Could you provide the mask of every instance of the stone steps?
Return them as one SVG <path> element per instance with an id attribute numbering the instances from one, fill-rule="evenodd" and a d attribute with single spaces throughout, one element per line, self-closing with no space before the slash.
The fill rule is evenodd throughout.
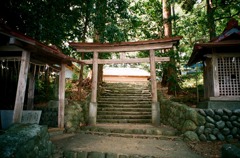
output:
<path id="1" fill-rule="evenodd" d="M 138 112 L 151 112 L 151 109 L 149 108 L 124 108 L 126 107 L 122 108 L 116 108 L 112 107 L 114 108 L 110 108 L 104 107 L 106 108 L 98 108 L 98 112 L 101 111 L 115 111 L 126 112 L 130 111 L 135 112 L 133 111 Z M 99 113 L 98 114 L 99 116 Z"/>
<path id="2" fill-rule="evenodd" d="M 50 137 L 54 137 L 58 135 L 62 135 L 64 132 L 64 128 L 48 128 L 48 132 Z"/>
<path id="3" fill-rule="evenodd" d="M 179 132 L 175 129 L 171 127 L 165 126 L 161 126 L 157 127 L 153 126 L 150 124 L 134 124 L 130 123 L 124 124 L 115 124 L 103 123 L 99 123 L 95 126 L 87 126 L 81 127 L 81 131 L 84 131 L 84 133 L 89 134 L 105 135 L 110 136 L 133 137 L 131 138 L 137 137 L 142 138 L 146 138 L 150 137 L 155 138 L 165 137 L 166 138 L 180 138 L 179 136 Z"/>
<path id="4" fill-rule="evenodd" d="M 144 114 L 140 115 L 131 115 L 124 114 L 120 115 L 100 115 L 96 118 L 101 119 L 151 119 L 151 115 L 145 115 L 147 114 L 143 115 Z"/>
<path id="5" fill-rule="evenodd" d="M 141 96 L 147 97 L 151 97 L 151 94 L 149 93 L 140 93 L 142 94 L 136 93 L 130 93 L 126 94 L 128 93 L 123 94 L 119 93 L 108 93 L 105 92 L 101 94 L 104 95 L 106 97 L 120 97 L 128 95 L 129 96 L 130 95 L 136 97 L 134 96 L 138 97 Z"/>
<path id="6" fill-rule="evenodd" d="M 97 122 L 100 123 L 137 123 L 141 124 L 142 123 L 151 123 L 151 119 L 97 119 Z"/>
<path id="7" fill-rule="evenodd" d="M 99 98 L 99 102 L 104 101 L 112 101 L 110 102 L 115 101 L 116 101 L 117 104 L 119 100 L 120 102 L 123 101 L 129 101 L 140 102 L 144 101 L 149 103 L 150 101 L 151 103 L 151 99 L 149 98 L 135 97 L 125 97 L 121 98 L 115 97 L 101 97 L 103 98 Z"/>
<path id="8" fill-rule="evenodd" d="M 99 114 L 104 115 L 151 115 L 151 112 L 139 111 L 141 112 L 132 111 L 134 112 L 129 111 L 125 112 L 119 111 L 99 111 Z"/>
<path id="9" fill-rule="evenodd" d="M 112 133 L 100 132 L 86 131 L 85 134 L 99 135 L 102 136 L 118 137 L 131 138 L 149 139 L 167 140 L 171 140 L 174 141 L 178 140 L 182 140 L 182 137 L 177 136 L 173 136 L 159 135 L 143 134 L 133 134 L 117 133 Z"/>
<path id="10" fill-rule="evenodd" d="M 109 89 L 112 88 L 136 88 L 134 89 L 141 88 L 145 88 L 149 86 L 149 84 L 145 83 L 147 84 L 142 83 L 140 84 L 126 83 L 106 83 L 104 84 L 103 85 L 103 86 L 109 88 Z"/>
<path id="11" fill-rule="evenodd" d="M 152 94 L 148 92 L 148 89 L 133 90 L 125 89 L 119 89 L 117 90 L 105 90 L 105 92 L 103 93 L 107 94 L 111 94 L 109 93 L 114 94 L 119 94 L 117 93 L 126 94 L 146 94 L 147 95 Z"/>
<path id="12" fill-rule="evenodd" d="M 122 100 L 121 101 L 111 100 L 101 100 L 101 99 L 98 101 L 98 105 L 105 104 L 105 103 L 110 104 L 151 104 L 151 101 L 146 101 L 142 100 L 144 101 L 140 101 L 134 100 L 136 101 L 132 100 L 127 100 L 129 101 L 125 100 L 126 101 Z"/>
<path id="13" fill-rule="evenodd" d="M 98 99 L 97 120 L 98 123 L 151 123 L 151 104 L 152 102 L 150 93 L 147 86 L 143 85 L 130 84 L 116 83 L 108 83 L 103 85 L 104 92 L 102 92 L 102 93 Z"/>
<path id="14" fill-rule="evenodd" d="M 139 104 L 141 103 L 134 104 L 136 103 L 132 104 L 125 104 L 121 103 L 123 104 L 114 103 L 116 104 L 112 103 L 102 103 L 98 105 L 98 107 L 99 109 L 107 107 L 110 108 L 138 108 L 136 107 L 141 108 L 151 108 L 151 105 L 149 104 Z"/>

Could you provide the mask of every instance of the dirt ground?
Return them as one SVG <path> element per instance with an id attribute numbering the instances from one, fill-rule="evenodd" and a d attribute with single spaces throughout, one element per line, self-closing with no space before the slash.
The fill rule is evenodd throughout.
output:
<path id="1" fill-rule="evenodd" d="M 188 143 L 188 145 L 190 148 L 192 150 L 197 153 L 201 155 L 205 158 L 220 158 L 221 156 L 221 148 L 223 144 L 226 144 L 226 142 L 216 141 L 214 142 L 194 142 Z"/>
<path id="2" fill-rule="evenodd" d="M 239 140 L 235 139 L 230 142 L 222 141 L 206 142 L 196 142 L 188 143 L 188 145 L 191 149 L 192 150 L 206 158 L 217 158 L 221 157 L 221 149 L 223 144 L 234 144 L 238 146 L 239 146 Z"/>
<path id="3" fill-rule="evenodd" d="M 127 155 L 131 155 L 152 156 L 162 158 L 202 158 L 202 156 L 197 154 L 188 147 L 186 143 L 181 140 L 166 140 L 150 139 L 130 138 L 118 137 L 104 136 L 84 134 L 77 133 L 79 134 L 65 134 L 51 139 L 55 146 L 54 158 L 58 158 L 63 156 L 63 151 L 68 151 L 83 152 L 81 151 L 87 152 L 91 152 L 91 151 L 103 153 L 113 153 L 121 155 L 122 154 Z"/>
<path id="4" fill-rule="evenodd" d="M 134 153 L 137 154 L 145 153 L 144 154 L 150 153 L 158 157 L 157 153 L 161 153 L 161 157 L 179 157 L 185 156 L 190 157 L 217 158 L 221 158 L 221 149 L 223 144 L 226 144 L 230 142 L 219 141 L 209 142 L 190 142 L 188 143 L 180 141 L 163 140 L 141 139 L 133 139 L 117 137 L 97 136 L 88 135 L 80 134 L 65 134 L 52 138 L 52 142 L 56 145 L 55 151 L 54 158 L 58 158 L 61 157 L 63 150 L 69 149 L 80 150 L 89 150 L 109 152 L 125 152 L 128 154 Z M 231 143 L 235 144 L 239 141 L 234 139 Z M 151 144 L 151 147 L 148 145 Z"/>

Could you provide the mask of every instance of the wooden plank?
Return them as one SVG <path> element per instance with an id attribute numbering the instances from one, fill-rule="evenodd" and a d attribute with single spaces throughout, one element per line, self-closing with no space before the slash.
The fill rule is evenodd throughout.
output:
<path id="1" fill-rule="evenodd" d="M 76 51 L 77 50 L 79 52 L 100 52 L 98 53 L 105 52 L 113 52 L 111 53 L 118 52 L 128 52 L 141 51 L 153 49 L 154 50 L 165 49 L 169 49 L 173 47 L 174 42 L 170 42 L 166 43 L 156 43 L 144 45 L 145 44 L 139 45 L 119 45 L 113 46 L 109 45 L 103 46 L 105 45 L 101 46 L 97 47 L 98 46 L 92 47 L 94 46 L 87 46 L 77 47 Z"/>
<path id="2" fill-rule="evenodd" d="M 23 108 L 25 95 L 26 88 L 27 82 L 27 78 L 29 66 L 30 56 L 30 52 L 24 51 L 22 52 L 21 65 L 19 75 L 17 90 L 16 94 L 14 110 L 13 117 L 13 123 L 20 123 L 21 121 Z"/>
<path id="3" fill-rule="evenodd" d="M 219 87 L 218 72 L 218 63 L 217 58 L 215 54 L 216 53 L 213 53 L 212 60 L 213 70 L 212 68 L 213 74 L 212 72 L 213 91 L 213 95 L 214 97 L 218 97 L 219 95 Z"/>
<path id="4" fill-rule="evenodd" d="M 9 45 L 7 46 L 0 46 L 0 51 L 25 51 L 25 50 L 17 46 L 13 45 Z"/>
<path id="5" fill-rule="evenodd" d="M 223 101 L 240 101 L 240 97 L 238 96 L 220 96 L 218 97 L 209 97 L 209 100 Z"/>
<path id="6" fill-rule="evenodd" d="M 58 127 L 60 128 L 64 128 L 64 117 L 65 101 L 65 71 L 66 69 L 64 64 L 61 64 L 61 70 L 59 74 L 59 100 L 58 115 Z"/>
<path id="7" fill-rule="evenodd" d="M 29 83 L 28 94 L 27 109 L 28 110 L 33 110 L 34 95 L 35 85 L 35 79 L 34 75 L 35 74 L 29 73 Z"/>
<path id="8" fill-rule="evenodd" d="M 131 59 L 98 59 L 97 62 L 99 64 L 114 64 L 129 63 L 149 63 L 150 61 L 150 59 L 148 58 L 135 58 Z M 155 62 L 159 62 L 170 61 L 170 58 L 168 57 L 155 57 Z M 86 64 L 92 64 L 93 62 L 93 60 L 81 60 Z"/>
<path id="9" fill-rule="evenodd" d="M 98 62 L 97 64 L 98 56 L 98 52 L 94 52 L 93 63 L 92 78 L 92 89 L 91 102 L 95 103 L 97 100 L 97 86 L 98 70 Z"/>
<path id="10" fill-rule="evenodd" d="M 0 57 L 0 60 L 15 61 L 20 61 L 21 59 L 21 57 L 16 57 L 18 56 L 14 57 Z"/>
<path id="11" fill-rule="evenodd" d="M 157 102 L 157 87 L 156 76 L 155 61 L 155 54 L 154 50 L 151 49 L 150 52 L 150 65 L 151 81 L 152 97 L 152 102 Z"/>

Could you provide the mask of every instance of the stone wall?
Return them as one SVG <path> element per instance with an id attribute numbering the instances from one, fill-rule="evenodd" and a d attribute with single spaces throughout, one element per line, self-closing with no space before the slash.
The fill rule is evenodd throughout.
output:
<path id="1" fill-rule="evenodd" d="M 39 107 L 34 107 L 35 110 L 42 110 L 42 112 L 39 124 L 42 125 L 47 125 L 49 127 L 57 127 L 58 125 L 58 101 L 54 101 L 53 100 L 49 101 L 47 106 Z"/>
<path id="2" fill-rule="evenodd" d="M 65 119 L 64 117 L 65 124 L 65 128 L 66 132 L 75 132 L 80 129 L 79 128 L 87 123 L 88 117 L 88 111 L 89 101 L 89 97 L 84 101 L 80 102 L 74 101 L 65 101 Z M 42 112 L 39 125 L 46 125 L 49 127 L 57 127 L 58 125 L 58 101 L 49 101 L 48 105 L 44 107 L 35 107 L 36 110 L 42 110 Z"/>
<path id="3" fill-rule="evenodd" d="M 202 126 L 204 125 L 206 121 L 204 117 L 200 115 L 197 111 L 183 104 L 180 104 L 163 98 L 161 94 L 159 94 L 160 108 L 160 119 L 161 123 L 172 126 L 173 127 L 177 129 L 180 133 L 184 134 L 184 139 L 187 140 L 193 141 L 197 141 L 199 140 L 198 136 L 195 131 L 196 131 L 197 127 Z"/>
<path id="4" fill-rule="evenodd" d="M 179 132 L 183 134 L 184 140 L 189 141 L 199 141 L 199 140 L 203 141 L 226 140 L 230 140 L 234 138 L 240 138 L 240 109 L 233 110 L 223 109 L 218 109 L 214 110 L 210 109 L 199 109 L 191 108 L 183 104 L 177 103 L 163 98 L 160 92 L 158 95 L 160 103 L 160 115 L 161 123 L 171 126 L 179 130 Z"/>
<path id="5" fill-rule="evenodd" d="M 51 141 L 49 141 L 49 136 L 47 128 L 47 126 L 43 126 L 34 124 L 14 124 L 0 136 L 0 157 L 2 158 L 23 157 L 27 158 L 34 157 L 51 157 L 53 153 L 53 145 Z"/>
<path id="6" fill-rule="evenodd" d="M 66 132 L 77 132 L 75 131 L 80 130 L 80 127 L 85 125 L 87 124 L 88 116 L 88 111 L 89 101 L 87 100 L 83 102 L 70 102 L 65 108 L 65 128 Z"/>
<path id="7" fill-rule="evenodd" d="M 234 138 L 240 138 L 240 109 L 231 110 L 227 109 L 199 109 L 198 112 L 206 119 L 206 123 L 204 125 L 200 126 L 196 129 L 196 133 L 198 134 L 200 140 L 204 141 L 209 140 L 213 141 L 216 140 L 231 140 Z"/>

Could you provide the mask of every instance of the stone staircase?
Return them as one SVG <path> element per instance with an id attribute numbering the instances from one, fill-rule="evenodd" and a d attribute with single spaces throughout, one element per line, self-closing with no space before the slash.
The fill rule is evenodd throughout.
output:
<path id="1" fill-rule="evenodd" d="M 179 137 L 179 132 L 175 129 L 171 127 L 163 125 L 157 127 L 150 124 L 141 124 L 121 123 L 116 124 L 108 123 L 100 123 L 93 126 L 87 126 L 81 127 L 81 133 L 94 135 L 105 136 L 116 137 L 133 138 L 148 139 L 173 140 L 180 140 L 183 138 Z"/>
<path id="2" fill-rule="evenodd" d="M 151 94 L 147 83 L 138 84 L 122 83 L 105 83 L 102 88 L 104 90 L 98 98 L 97 121 L 97 123 L 139 123 L 137 124 L 151 123 Z"/>
<path id="3" fill-rule="evenodd" d="M 67 142 L 77 140 L 77 143 L 73 142 L 73 147 L 70 149 L 66 147 L 70 146 L 64 144 L 65 149 L 60 148 L 61 152 L 63 150 L 63 157 L 70 158 L 80 157 L 99 158 L 108 158 L 112 157 L 117 158 L 146 158 L 173 157 L 168 153 L 174 152 L 172 146 L 179 146 L 178 150 L 182 148 L 182 139 L 179 135 L 179 131 L 171 127 L 163 125 L 157 126 L 153 126 L 151 123 L 151 95 L 147 84 L 140 84 L 106 83 L 102 88 L 102 93 L 98 99 L 97 120 L 97 124 L 91 126 L 91 125 L 82 126 L 74 138 L 67 139 Z M 177 154 L 177 157 L 190 157 L 188 156 L 182 156 Z M 173 143 L 167 147 L 166 143 Z"/>

